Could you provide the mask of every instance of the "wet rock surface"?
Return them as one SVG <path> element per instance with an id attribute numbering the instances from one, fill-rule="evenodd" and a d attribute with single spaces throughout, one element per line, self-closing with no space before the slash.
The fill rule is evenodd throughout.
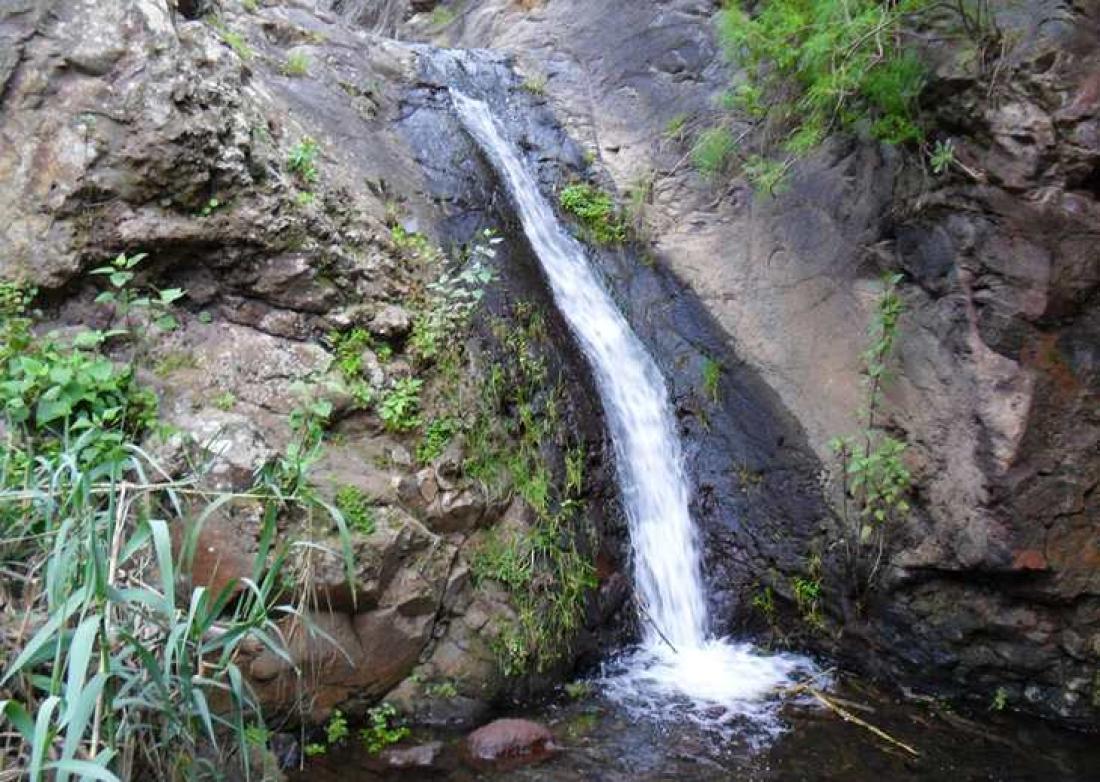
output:
<path id="1" fill-rule="evenodd" d="M 493 46 L 511 54 L 524 78 L 544 84 L 539 99 L 599 163 L 588 172 L 570 147 L 499 107 L 550 191 L 572 176 L 602 176 L 621 194 L 652 186 L 641 207 L 655 273 L 625 254 L 600 256 L 610 281 L 672 382 L 696 483 L 695 512 L 704 525 L 709 583 L 727 627 L 749 618 L 748 603 L 764 584 L 793 608 L 792 579 L 806 576 L 815 553 L 825 561 L 828 611 L 846 627 L 839 649 L 853 663 L 888 677 L 980 698 L 1002 686 L 1019 707 L 1092 724 L 1098 657 L 1087 639 L 1100 637 L 1100 593 L 1096 591 L 1098 441 L 1097 313 L 1097 167 L 1096 9 L 1087 3 L 1027 2 L 997 8 L 997 21 L 1009 42 L 994 78 L 948 48 L 929 52 L 934 71 L 925 96 L 935 137 L 954 139 L 961 166 L 948 177 L 933 177 L 895 150 L 856 139 L 835 138 L 793 168 L 786 191 L 771 198 L 756 195 L 742 178 L 707 183 L 686 164 L 692 135 L 718 121 L 713 104 L 732 76 L 709 29 L 715 4 L 696 0 L 649 4 L 478 0 L 443 28 L 427 28 L 413 18 L 405 33 L 457 46 Z M 915 510 L 894 537 L 894 560 L 880 592 L 856 610 L 834 546 L 836 531 L 816 483 L 834 463 L 828 440 L 855 431 L 862 398 L 859 359 L 884 270 L 902 272 L 905 309 L 884 424 L 910 442 L 908 465 L 916 478 Z M 722 363 L 720 400 L 706 400 L 700 376 L 704 356 Z M 670 122 L 682 120 L 684 133 L 669 135 Z"/>

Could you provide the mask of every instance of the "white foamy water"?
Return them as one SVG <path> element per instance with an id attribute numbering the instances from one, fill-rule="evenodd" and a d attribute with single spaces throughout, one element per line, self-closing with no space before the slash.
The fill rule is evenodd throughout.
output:
<path id="1" fill-rule="evenodd" d="M 526 233 L 546 275 L 556 303 L 592 366 L 616 455 L 616 468 L 628 521 L 633 555 L 634 585 L 644 609 L 645 636 L 640 648 L 616 661 L 602 681 L 609 695 L 630 707 L 653 713 L 683 713 L 702 722 L 722 723 L 738 715 L 760 717 L 766 709 L 765 703 L 797 673 L 809 670 L 808 661 L 789 655 L 761 655 L 749 646 L 707 636 L 708 621 L 695 528 L 689 512 L 689 494 L 680 445 L 661 372 L 591 268 L 584 248 L 561 226 L 530 172 L 501 134 L 487 104 L 456 93 L 453 101 L 463 124 L 495 165 L 514 199 Z"/>

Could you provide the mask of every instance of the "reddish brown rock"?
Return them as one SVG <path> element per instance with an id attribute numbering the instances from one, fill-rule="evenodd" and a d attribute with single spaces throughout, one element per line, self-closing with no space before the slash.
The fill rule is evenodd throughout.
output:
<path id="1" fill-rule="evenodd" d="M 499 719 L 477 729 L 467 736 L 464 746 L 466 760 L 476 767 L 508 768 L 541 761 L 556 753 L 559 748 L 554 742 L 553 734 L 543 725 L 523 719 Z"/>

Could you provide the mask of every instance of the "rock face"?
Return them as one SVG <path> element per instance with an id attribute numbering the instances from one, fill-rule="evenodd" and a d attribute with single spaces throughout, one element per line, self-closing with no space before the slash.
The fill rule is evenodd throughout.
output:
<path id="1" fill-rule="evenodd" d="M 279 574 L 279 598 L 298 611 L 277 621 L 282 649 L 251 645 L 237 662 L 268 709 L 322 722 L 337 705 L 352 716 L 389 694 L 416 691 L 416 703 L 461 724 L 480 719 L 495 698 L 527 683 L 527 677 L 504 678 L 492 643 L 515 616 L 507 594 L 471 579 L 472 537 L 500 522 L 509 504 L 463 473 L 466 454 L 457 438 L 441 456 L 420 456 L 421 431 L 385 426 L 376 407 L 364 409 L 362 396 L 380 398 L 415 373 L 423 382 L 418 411 L 426 425 L 438 412 L 445 392 L 476 399 L 478 375 L 493 358 L 486 334 L 471 330 L 464 363 L 443 380 L 432 363 L 418 363 L 406 348 L 427 288 L 442 272 L 443 257 L 432 245 L 460 245 L 499 219 L 449 225 L 426 192 L 425 175 L 401 123 L 411 113 L 427 123 L 446 106 L 417 88 L 422 52 L 342 26 L 334 16 L 303 3 L 269 4 L 253 10 L 235 2 L 218 3 L 220 22 L 197 21 L 212 3 L 120 0 L 79 3 L 29 0 L 0 8 L 0 238 L 5 245 L 0 274 L 38 286 L 49 325 L 113 325 L 119 313 L 95 301 L 97 290 L 85 271 L 121 253 L 148 253 L 135 286 L 184 289 L 175 330 L 161 334 L 141 317 L 126 325 L 143 334 L 140 351 L 122 355 L 158 393 L 162 421 L 177 431 L 165 439 L 151 435 L 147 447 L 167 475 L 195 471 L 211 491 L 246 491 L 264 470 L 278 469 L 302 435 L 303 386 L 332 409 L 330 428 L 308 476 L 313 494 L 332 506 L 351 496 L 346 540 L 327 512 L 289 507 L 278 518 L 277 538 L 288 546 Z M 243 496 L 176 533 L 176 544 L 190 553 L 189 583 L 221 593 L 255 577 L 265 514 L 259 502 Z M 599 486 L 603 429 L 584 389 L 585 379 L 556 326 L 545 330 L 539 348 L 567 390 L 559 409 L 562 430 L 594 433 L 584 445 Z M 533 308 L 546 305 L 542 291 L 508 271 L 509 247 L 501 246 L 498 283 L 485 310 L 522 298 Z M 336 333 L 361 334 L 364 344 L 354 356 L 362 386 L 350 390 Z M 577 520 L 594 557 L 603 521 L 596 512 Z M 288 75 L 290 53 L 306 58 L 308 74 Z M 559 466 L 564 439 L 543 449 Z M 390 227 L 399 217 L 406 229 L 404 245 Z M 407 681 L 415 668 L 440 677 Z M 564 666 L 585 646 L 564 649 Z M 421 691 L 433 683 L 441 693 L 434 699 Z M 392 765 L 422 763 L 414 754 Z"/>
<path id="2" fill-rule="evenodd" d="M 742 179 L 706 183 L 685 165 L 690 135 L 713 121 L 713 100 L 730 78 L 710 32 L 711 0 L 529 2 L 469 0 L 446 26 L 427 19 L 433 3 L 398 1 L 265 4 L 253 13 L 232 0 L 220 3 L 227 32 L 197 20 L 206 2 L 19 0 L 0 9 L 0 277 L 24 279 L 42 288 L 54 324 L 113 322 L 84 272 L 123 251 L 150 254 L 142 283 L 188 290 L 178 329 L 152 346 L 147 380 L 160 392 L 162 414 L 183 434 L 150 446 L 169 470 L 202 460 L 212 488 L 241 489 L 292 440 L 298 381 L 312 379 L 341 420 L 313 476 L 326 499 L 348 486 L 366 495 L 375 521 L 354 534 L 355 578 L 344 568 L 336 529 L 310 530 L 331 554 L 293 558 L 286 569 L 316 628 L 284 626 L 290 661 L 256 647 L 246 665 L 266 701 L 287 708 L 308 689 L 317 720 L 336 704 L 362 706 L 383 695 L 428 722 L 475 722 L 495 696 L 517 688 L 500 674 L 491 641 L 515 613 L 504 590 L 473 583 L 467 549 L 516 509 L 455 474 L 455 454 L 415 465 L 413 438 L 388 432 L 342 385 L 329 332 L 357 328 L 386 343 L 359 353 L 368 392 L 377 395 L 414 371 L 407 359 L 383 360 L 407 341 L 415 320 L 407 304 L 430 280 L 430 264 L 390 236 L 388 222 L 461 244 L 487 224 L 507 229 L 500 265 L 506 297 L 545 302 L 545 292 L 497 183 L 451 114 L 446 88 L 456 83 L 491 100 L 549 191 L 571 178 L 599 174 L 621 192 L 643 188 L 638 212 L 651 246 L 596 256 L 623 306 L 670 380 L 707 550 L 706 571 L 722 630 L 742 624 L 762 586 L 793 606 L 793 581 L 824 562 L 828 613 L 845 624 L 839 650 L 867 669 L 983 699 L 1002 687 L 1011 705 L 1086 722 L 1100 701 L 1100 560 L 1097 485 L 1100 481 L 1100 255 L 1100 88 L 1095 9 L 1059 0 L 1014 4 L 1001 21 L 1016 44 L 993 75 L 941 56 L 927 92 L 937 134 L 955 139 L 959 169 L 931 179 L 894 152 L 857 139 L 834 138 L 793 169 L 788 191 L 772 199 L 756 196 Z M 820 490 L 833 436 L 855 431 L 865 333 L 886 270 L 901 271 L 906 308 L 885 424 L 909 441 L 916 507 L 895 536 L 882 589 L 856 611 L 835 558 L 836 524 Z M 222 589 L 247 572 L 258 519 L 248 505 L 225 507 L 199 535 L 193 580 Z M 599 458 L 591 522 L 605 533 L 601 594 L 589 606 L 589 630 L 606 621 L 623 599 L 623 548 L 606 467 Z M 567 419 L 598 455 L 604 446 L 585 371 L 552 311 L 547 318 L 569 396 Z M 465 46 L 492 46 L 515 54 L 518 78 L 502 54 L 463 60 L 367 34 L 353 24 Z M 312 174 L 287 162 L 309 141 L 318 145 Z M 306 57 L 307 74 L 289 75 L 290 53 Z M 279 533 L 300 535 L 305 520 L 288 518 Z M 716 364 L 720 387 L 708 391 L 703 375 Z M 686 134 L 665 132 L 681 116 Z"/>
<path id="3" fill-rule="evenodd" d="M 706 351 L 724 360 L 723 382 L 750 384 L 753 369 L 794 417 L 793 428 L 768 403 L 747 434 L 732 425 L 721 434 L 751 441 L 730 484 L 706 477 L 698 405 L 687 390 L 700 365 L 645 326 L 663 312 L 662 299 L 644 295 L 653 276 L 604 258 L 613 280 L 673 381 L 697 481 L 696 513 L 706 527 L 709 578 L 724 616 L 745 615 L 752 590 L 765 583 L 784 597 L 814 551 L 824 555 L 830 611 L 843 618 L 852 660 L 885 675 L 986 700 L 1001 687 L 1013 706 L 1088 722 L 1099 700 L 1100 614 L 1097 484 L 1100 480 L 1097 358 L 1100 209 L 1096 8 L 1087 3 L 1025 1 L 998 10 L 998 23 L 1011 43 L 994 74 L 947 52 L 929 51 L 935 69 L 925 95 L 934 138 L 955 140 L 960 166 L 946 177 L 931 177 L 893 150 L 858 140 L 834 138 L 792 170 L 789 190 L 773 198 L 757 197 L 742 178 L 709 184 L 684 165 L 692 134 L 716 121 L 713 103 L 732 76 L 712 37 L 710 0 L 588 3 L 574 0 L 520 6 L 508 0 L 477 0 L 445 28 L 427 29 L 414 20 L 404 30 L 452 45 L 499 47 L 516 57 L 519 71 L 544 81 L 546 100 L 621 193 L 652 186 L 640 207 L 658 265 L 686 283 L 725 337 Z M 908 459 L 916 481 L 915 510 L 893 536 L 892 568 L 862 613 L 847 604 L 847 581 L 829 555 L 836 533 L 826 513 L 816 516 L 811 502 L 797 500 L 782 520 L 738 505 L 738 494 L 773 493 L 788 480 L 812 495 L 813 461 L 797 452 L 801 431 L 821 470 L 834 462 L 828 440 L 854 431 L 862 397 L 859 359 L 883 271 L 901 271 L 905 311 L 884 423 L 910 443 Z M 721 405 L 741 418 L 746 395 L 735 387 Z M 675 120 L 685 131 L 665 132 Z"/>

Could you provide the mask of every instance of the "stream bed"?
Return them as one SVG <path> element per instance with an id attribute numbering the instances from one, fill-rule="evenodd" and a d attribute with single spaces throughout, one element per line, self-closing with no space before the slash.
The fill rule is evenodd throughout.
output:
<path id="1" fill-rule="evenodd" d="M 724 737 L 680 719 L 673 723 L 633 716 L 596 693 L 509 714 L 538 721 L 550 727 L 563 751 L 541 763 L 521 768 L 476 772 L 461 757 L 462 734 L 419 732 L 406 743 L 442 740 L 445 748 L 431 769 L 381 770 L 377 760 L 356 744 L 307 761 L 306 769 L 290 776 L 294 782 L 369 782 L 387 780 L 470 782 L 474 780 L 516 780 L 522 782 L 651 782 L 677 780 L 760 782 L 828 781 L 843 782 L 1025 782 L 1049 781 L 1084 782 L 1100 778 L 1100 742 L 1093 736 L 1054 729 L 1042 722 L 1003 713 L 961 715 L 939 703 L 900 703 L 859 681 L 836 681 L 828 696 L 855 715 L 920 752 L 916 757 L 807 699 L 788 703 L 779 713 L 780 732 L 769 736 L 749 721 Z"/>

